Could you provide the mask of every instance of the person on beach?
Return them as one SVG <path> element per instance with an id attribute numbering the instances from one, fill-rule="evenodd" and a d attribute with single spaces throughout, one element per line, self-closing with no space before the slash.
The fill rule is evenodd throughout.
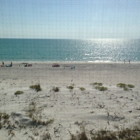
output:
<path id="1" fill-rule="evenodd" d="M 4 67 L 4 63 L 3 61 L 1 67 Z"/>
<path id="2" fill-rule="evenodd" d="M 129 59 L 129 63 L 130 65 L 130 61 Z"/>

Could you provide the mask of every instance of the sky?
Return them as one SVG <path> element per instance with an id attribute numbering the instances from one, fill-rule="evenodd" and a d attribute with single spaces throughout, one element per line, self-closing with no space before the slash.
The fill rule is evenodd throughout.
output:
<path id="1" fill-rule="evenodd" d="M 136 38 L 136 39 L 140 38 L 140 0 L 0 0 L 0 38 L 47 38 L 70 39 L 79 39 L 112 38 Z"/>

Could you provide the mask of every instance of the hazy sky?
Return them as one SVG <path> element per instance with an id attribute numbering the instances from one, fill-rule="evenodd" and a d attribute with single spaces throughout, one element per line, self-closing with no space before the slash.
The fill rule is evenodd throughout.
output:
<path id="1" fill-rule="evenodd" d="M 0 38 L 62 38 L 83 39 L 106 38 L 140 38 L 140 0 L 0 0 Z"/>

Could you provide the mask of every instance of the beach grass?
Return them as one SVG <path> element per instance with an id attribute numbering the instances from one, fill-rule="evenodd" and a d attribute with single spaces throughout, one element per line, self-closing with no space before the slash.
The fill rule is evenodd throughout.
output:
<path id="1" fill-rule="evenodd" d="M 85 91 L 85 88 L 84 87 L 80 87 L 78 88 L 82 91 Z"/>
<path id="2" fill-rule="evenodd" d="M 44 123 L 46 124 L 44 125 L 48 125 L 53 123 L 54 121 L 54 119 L 50 119 Z"/>
<path id="3" fill-rule="evenodd" d="M 38 92 L 42 90 L 40 84 L 36 84 L 38 85 L 34 85 L 30 86 L 31 89 L 35 89 L 36 92 Z"/>
<path id="4" fill-rule="evenodd" d="M 24 93 L 23 91 L 17 91 L 14 93 L 16 96 Z"/>
<path id="5" fill-rule="evenodd" d="M 96 82 L 89 84 L 95 86 L 95 90 L 96 89 L 100 91 L 104 91 L 108 90 L 108 88 L 103 86 L 103 83 Z"/>
<path id="6" fill-rule="evenodd" d="M 29 107 L 27 111 L 27 114 L 28 116 L 31 120 L 33 124 L 37 126 L 38 125 L 42 125 L 46 126 L 54 122 L 54 119 L 48 119 L 47 121 L 43 120 L 42 121 L 40 117 L 37 117 L 37 113 L 39 115 L 40 114 L 41 116 L 41 111 L 42 111 L 38 106 L 37 108 L 37 103 L 35 101 L 31 101 L 33 102 L 29 103 Z"/>
<path id="7" fill-rule="evenodd" d="M 59 92 L 60 90 L 60 88 L 58 87 L 54 87 L 51 89 L 55 92 Z"/>
<path id="8" fill-rule="evenodd" d="M 97 86 L 94 88 L 100 91 L 105 91 L 109 88 L 101 86 Z"/>
<path id="9" fill-rule="evenodd" d="M 140 140 L 140 137 L 138 137 L 133 140 Z"/>
<path id="10" fill-rule="evenodd" d="M 4 113 L 3 112 L 2 118 L 7 120 L 7 118 L 8 120 L 10 116 L 8 114 Z"/>
<path id="11" fill-rule="evenodd" d="M 116 85 L 118 86 L 116 87 L 125 88 L 126 86 L 126 84 L 122 83 L 120 83 Z"/>
<path id="12" fill-rule="evenodd" d="M 102 86 L 104 84 L 96 82 L 92 84 L 95 85 Z"/>
<path id="13" fill-rule="evenodd" d="M 71 137 L 71 139 L 69 140 L 88 140 L 88 137 L 87 137 L 85 132 L 81 132 L 80 134 L 76 135 L 70 133 Z"/>
<path id="14" fill-rule="evenodd" d="M 30 118 L 34 118 L 33 117 L 37 109 L 36 108 L 36 103 L 34 101 L 29 104 L 28 115 Z"/>
<path id="15" fill-rule="evenodd" d="M 7 125 L 10 117 L 10 115 L 9 114 L 0 112 L 0 129 L 1 129 L 6 126 L 5 125 L 7 122 Z"/>
<path id="16" fill-rule="evenodd" d="M 134 88 L 135 86 L 130 84 L 126 85 L 130 88 Z"/>
<path id="17" fill-rule="evenodd" d="M 74 88 L 74 86 L 67 86 L 68 89 L 73 90 Z"/>
<path id="18" fill-rule="evenodd" d="M 125 128 L 127 129 L 122 129 L 118 131 L 112 131 L 104 130 L 102 129 L 96 132 L 94 132 L 94 135 L 92 131 L 90 132 L 91 136 L 91 140 L 140 140 L 140 135 L 139 130 L 129 129 L 131 128 Z M 75 135 L 70 133 L 71 139 L 69 140 L 89 140 L 86 134 L 85 129 L 84 131 L 79 133 L 80 134 Z"/>
<path id="19" fill-rule="evenodd" d="M 118 85 L 117 83 L 117 87 L 123 88 L 125 92 L 126 91 L 127 91 L 135 87 L 134 85 L 130 84 L 126 85 L 128 84 L 123 83 L 119 83 Z"/>

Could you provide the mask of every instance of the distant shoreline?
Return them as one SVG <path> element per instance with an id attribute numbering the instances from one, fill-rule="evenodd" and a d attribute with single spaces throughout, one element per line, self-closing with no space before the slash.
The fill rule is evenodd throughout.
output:
<path id="1" fill-rule="evenodd" d="M 117 62 L 105 61 L 19 61 L 5 60 L 0 60 L 2 64 L 2 62 L 8 63 L 13 62 L 13 64 L 21 64 L 28 63 L 37 64 L 35 63 L 42 64 L 50 64 L 54 63 L 65 64 L 72 64 L 70 63 L 75 64 L 87 64 L 85 63 L 89 64 L 93 64 L 91 63 L 96 64 L 124 64 L 124 61 Z M 130 64 L 139 64 L 140 62 L 140 61 L 138 62 L 130 62 Z M 125 64 L 129 64 L 129 61 L 125 61 Z"/>

